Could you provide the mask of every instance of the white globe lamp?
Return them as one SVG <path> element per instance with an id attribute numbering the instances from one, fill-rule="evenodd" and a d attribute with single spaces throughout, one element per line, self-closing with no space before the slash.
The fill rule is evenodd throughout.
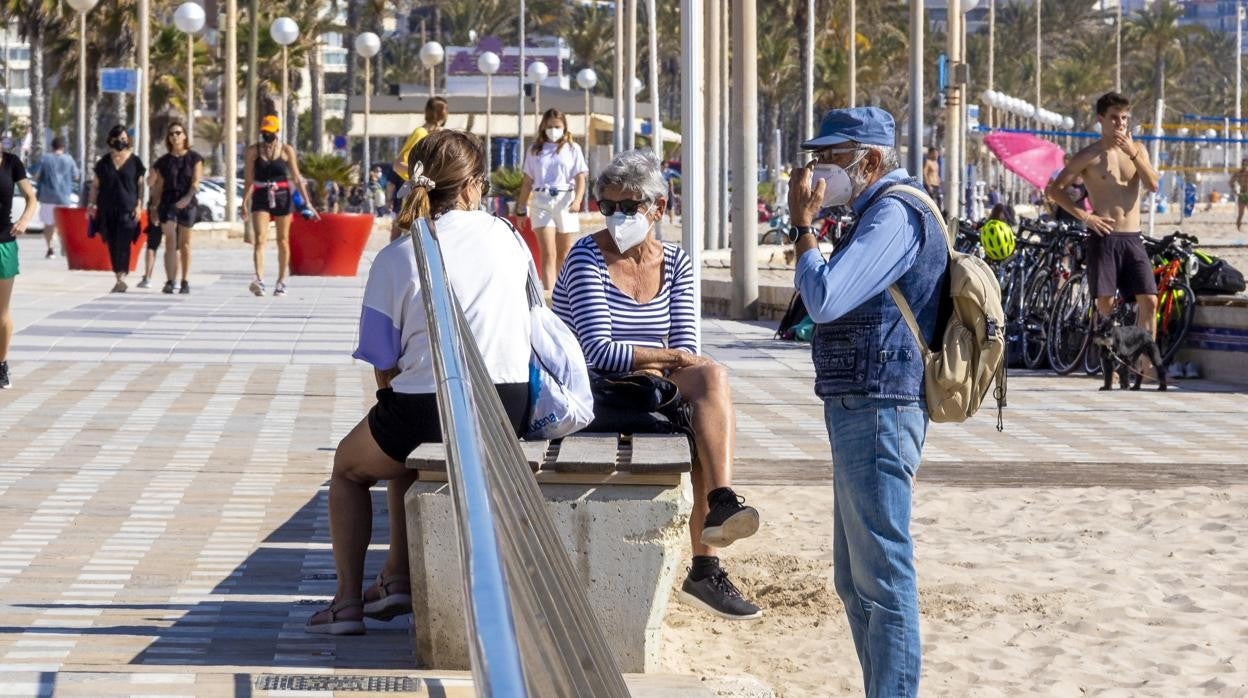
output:
<path id="1" fill-rule="evenodd" d="M 492 51 L 485 51 L 478 57 L 477 66 L 480 72 L 485 75 L 490 76 L 496 73 L 499 69 L 501 65 L 500 57 Z"/>
<path id="2" fill-rule="evenodd" d="M 579 87 L 584 90 L 591 90 L 596 86 L 598 79 L 595 71 L 591 68 L 584 68 L 577 73 L 576 80 Z"/>
<path id="3" fill-rule="evenodd" d="M 531 83 L 538 84 L 546 80 L 549 75 L 549 70 L 545 63 L 541 61 L 536 61 L 527 66 L 526 75 Z"/>
<path id="4" fill-rule="evenodd" d="M 284 47 L 288 46 L 294 42 L 299 37 L 299 29 L 294 20 L 289 17 L 279 17 L 270 25 L 270 36 L 275 42 Z"/>
<path id="5" fill-rule="evenodd" d="M 176 9 L 174 16 L 174 23 L 177 28 L 184 33 L 193 34 L 198 33 L 203 27 L 205 23 L 205 13 L 203 9 L 199 4 L 192 2 L 185 2 Z"/>
<path id="6" fill-rule="evenodd" d="M 364 32 L 357 35 L 354 42 L 354 48 L 357 54 L 367 59 L 375 56 L 380 52 L 381 46 L 381 41 L 377 34 L 370 32 Z"/>
<path id="7" fill-rule="evenodd" d="M 431 69 L 442 62 L 445 54 L 443 46 L 438 41 L 429 41 L 422 46 L 419 53 L 419 57 L 422 64 L 427 68 Z"/>

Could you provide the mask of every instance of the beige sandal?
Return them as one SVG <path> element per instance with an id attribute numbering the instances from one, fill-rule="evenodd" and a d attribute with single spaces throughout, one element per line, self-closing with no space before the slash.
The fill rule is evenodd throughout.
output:
<path id="1" fill-rule="evenodd" d="M 360 599 L 350 599 L 333 604 L 309 618 L 305 625 L 305 632 L 312 634 L 351 635 L 360 635 L 366 632 L 363 619 L 339 620 L 337 616 L 339 612 L 347 608 L 364 606 Z M 328 611 L 328 621 L 318 622 L 314 620 L 318 615 Z"/>
<path id="2" fill-rule="evenodd" d="M 388 577 L 384 577 L 379 574 L 375 584 L 365 591 L 364 596 L 363 612 L 366 617 L 384 621 L 388 621 L 398 616 L 412 613 L 412 598 L 410 594 L 410 578 L 405 575 L 396 575 Z"/>

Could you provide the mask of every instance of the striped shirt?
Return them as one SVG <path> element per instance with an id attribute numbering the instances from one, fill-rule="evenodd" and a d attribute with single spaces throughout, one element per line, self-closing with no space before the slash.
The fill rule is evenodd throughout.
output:
<path id="1" fill-rule="evenodd" d="M 669 348 L 698 353 L 693 292 L 693 268 L 689 256 L 676 244 L 664 243 L 663 278 L 657 295 L 649 302 L 639 303 L 619 289 L 611 279 L 605 260 L 593 237 L 581 238 L 572 248 L 561 270 L 553 292 L 553 309 L 576 333 L 591 369 L 606 374 L 628 372 L 633 368 L 633 347 Z"/>

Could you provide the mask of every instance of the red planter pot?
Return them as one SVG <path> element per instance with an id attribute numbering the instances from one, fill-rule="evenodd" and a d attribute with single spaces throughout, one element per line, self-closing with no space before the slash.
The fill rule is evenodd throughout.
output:
<path id="1" fill-rule="evenodd" d="M 290 236 L 290 271 L 292 275 L 311 276 L 354 276 L 358 273 L 359 263 L 373 229 L 374 216 L 369 214 L 321 213 L 321 220 L 308 220 L 297 214 L 292 217 Z"/>
<path id="2" fill-rule="evenodd" d="M 528 217 L 521 218 L 513 215 L 506 216 L 522 235 L 528 246 L 535 264 L 540 272 L 541 266 L 541 258 L 539 245 L 531 226 L 531 219 Z"/>
<path id="3" fill-rule="evenodd" d="M 57 232 L 63 246 L 69 270 L 112 271 L 108 248 L 102 236 L 97 235 L 93 238 L 87 237 L 87 222 L 86 209 L 79 207 L 57 207 L 54 214 Z M 140 221 L 140 236 L 132 243 L 131 250 L 129 271 L 134 272 L 146 241 L 147 211 L 143 211 Z"/>

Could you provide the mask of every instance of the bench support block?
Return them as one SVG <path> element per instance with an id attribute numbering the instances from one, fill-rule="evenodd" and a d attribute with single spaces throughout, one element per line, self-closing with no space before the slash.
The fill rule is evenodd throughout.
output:
<path id="1" fill-rule="evenodd" d="M 659 671 L 661 626 L 675 576 L 688 549 L 688 519 L 691 508 L 689 476 L 680 475 L 680 486 L 549 484 L 540 486 L 557 529 L 583 583 L 621 671 L 635 673 Z M 416 482 L 405 496 L 413 601 L 416 659 L 419 667 L 439 669 L 469 669 L 461 569 L 449 488 L 444 482 Z"/>

